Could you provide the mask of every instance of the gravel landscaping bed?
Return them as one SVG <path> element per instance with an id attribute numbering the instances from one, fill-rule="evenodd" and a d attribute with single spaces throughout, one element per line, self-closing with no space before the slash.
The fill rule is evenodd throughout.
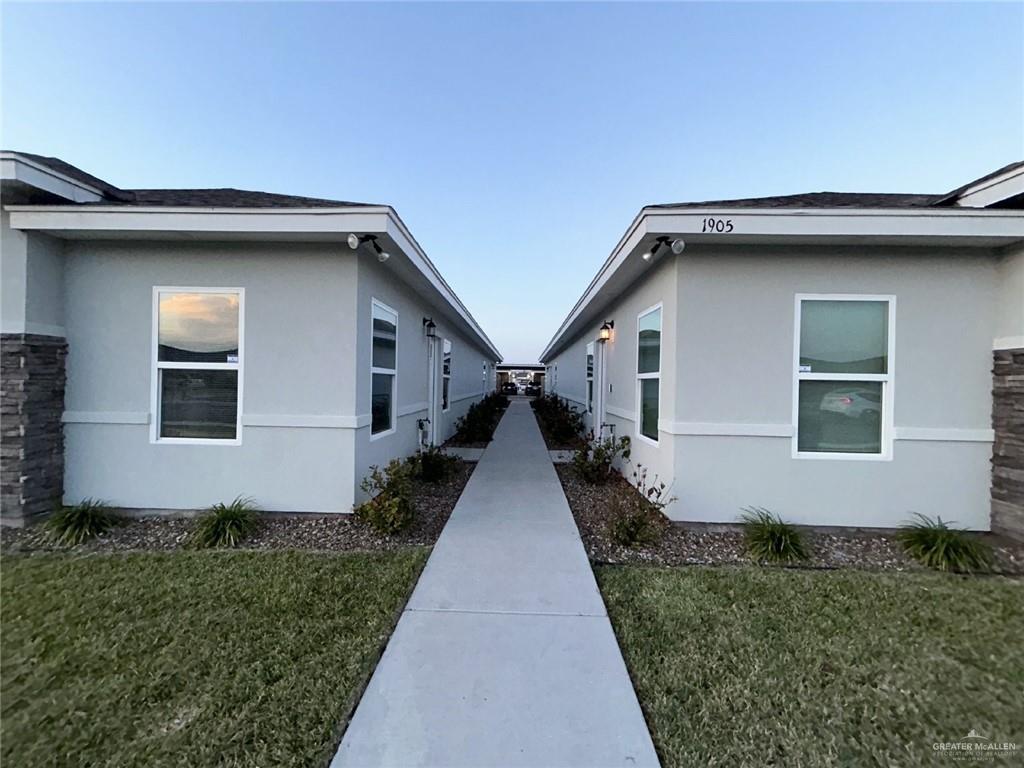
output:
<path id="1" fill-rule="evenodd" d="M 294 549 L 312 551 L 384 551 L 412 545 L 431 545 L 435 543 L 476 465 L 463 461 L 447 482 L 435 484 L 416 482 L 414 494 L 416 511 L 413 524 L 407 529 L 392 536 L 382 536 L 350 515 L 285 515 L 269 514 L 263 517 L 256 532 L 241 544 L 239 549 L 270 550 Z M 187 539 L 195 525 L 195 519 L 162 518 L 128 519 L 101 536 L 74 549 L 79 552 L 144 551 L 176 550 L 187 546 Z M 49 543 L 41 526 L 19 529 L 4 528 L 0 536 L 0 548 L 6 553 L 62 549 Z"/>
<path id="2" fill-rule="evenodd" d="M 595 486 L 580 480 L 570 466 L 555 466 L 591 562 L 603 564 L 701 565 L 729 565 L 750 564 L 743 548 L 743 533 L 739 530 L 722 530 L 722 526 L 676 523 L 668 524 L 660 541 L 653 545 L 625 547 L 615 543 L 607 534 L 611 517 L 608 502 L 613 485 Z M 870 569 L 921 570 L 923 566 L 906 556 L 892 535 L 854 531 L 839 533 L 808 529 L 805 536 L 812 556 L 802 567 L 821 568 L 848 567 Z M 1006 574 L 1024 575 L 1024 545 L 991 535 L 985 535 L 995 554 L 995 571 Z M 624 478 L 617 476 L 610 482 L 629 485 Z"/>

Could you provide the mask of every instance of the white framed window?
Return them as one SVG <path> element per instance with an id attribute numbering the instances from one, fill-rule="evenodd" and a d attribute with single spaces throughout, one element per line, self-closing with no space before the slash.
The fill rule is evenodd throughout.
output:
<path id="1" fill-rule="evenodd" d="M 372 304 L 371 373 L 371 440 L 394 433 L 396 428 L 397 374 L 397 330 L 398 316 L 397 311 L 374 298 Z"/>
<path id="2" fill-rule="evenodd" d="M 792 448 L 794 458 L 888 460 L 892 457 L 896 297 L 885 295 L 828 294 L 797 294 L 795 301 L 793 384 L 793 416 L 794 434 Z"/>
<path id="3" fill-rule="evenodd" d="M 153 287 L 151 398 L 151 441 L 159 443 L 238 445 L 241 441 L 242 386 L 243 382 L 244 292 L 243 288 L 169 287 Z"/>
<path id="4" fill-rule="evenodd" d="M 450 340 L 444 338 L 443 343 L 442 374 L 442 411 L 448 411 L 450 407 L 450 388 L 452 365 L 452 344 Z"/>
<path id="5" fill-rule="evenodd" d="M 482 365 L 482 395 L 486 395 L 488 392 L 488 380 L 489 364 L 485 361 Z"/>
<path id="6" fill-rule="evenodd" d="M 660 303 L 638 314 L 637 323 L 637 379 L 636 400 L 637 404 L 636 433 L 640 439 L 654 444 L 658 442 L 658 423 L 660 412 L 660 391 L 661 383 L 660 356 L 662 337 L 662 306 Z"/>
<path id="7" fill-rule="evenodd" d="M 595 342 L 589 342 L 586 347 L 586 386 L 587 392 L 586 396 L 587 402 L 587 413 L 593 413 L 594 387 Z"/>

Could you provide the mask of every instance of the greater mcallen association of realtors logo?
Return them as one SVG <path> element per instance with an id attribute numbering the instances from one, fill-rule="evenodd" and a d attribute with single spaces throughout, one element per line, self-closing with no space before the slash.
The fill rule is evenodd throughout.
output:
<path id="1" fill-rule="evenodd" d="M 1013 755 L 1019 750 L 1019 744 L 1011 742 L 995 742 L 978 733 L 975 729 L 971 729 L 969 733 L 957 742 L 937 742 L 932 744 L 933 751 L 947 754 L 954 760 L 968 761 L 991 760 L 997 757 Z"/>

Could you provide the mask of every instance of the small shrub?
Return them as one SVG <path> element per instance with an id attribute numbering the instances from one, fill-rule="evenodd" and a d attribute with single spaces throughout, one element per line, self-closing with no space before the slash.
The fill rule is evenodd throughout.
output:
<path id="1" fill-rule="evenodd" d="M 456 421 L 456 433 L 454 437 L 455 442 L 472 443 L 485 443 L 490 441 L 504 411 L 510 405 L 507 397 L 498 393 L 490 393 L 477 402 L 470 405 L 465 414 Z"/>
<path id="2" fill-rule="evenodd" d="M 414 475 L 421 480 L 430 483 L 440 483 L 446 481 L 454 472 L 461 462 L 457 457 L 448 455 L 436 446 L 432 446 L 427 449 L 419 451 L 408 460 Z"/>
<path id="3" fill-rule="evenodd" d="M 198 548 L 235 547 L 242 540 L 254 531 L 257 525 L 257 516 L 258 508 L 251 498 L 239 496 L 228 504 L 217 503 L 206 510 L 200 517 L 191 538 L 191 545 Z"/>
<path id="4" fill-rule="evenodd" d="M 358 520 L 369 525 L 382 535 L 391 535 L 404 529 L 412 522 L 414 515 L 414 507 L 412 497 L 412 483 L 413 467 L 409 464 L 395 458 L 383 470 L 376 466 L 370 467 L 370 473 L 361 483 L 361 489 L 372 497 L 355 508 L 355 515 Z"/>
<path id="5" fill-rule="evenodd" d="M 63 506 L 46 521 L 47 534 L 54 543 L 70 546 L 78 545 L 106 531 L 115 524 L 116 519 L 111 513 L 107 504 L 102 501 L 88 498 L 78 504 L 71 506 Z"/>
<path id="6" fill-rule="evenodd" d="M 635 488 L 619 487 L 614 489 L 610 498 L 610 504 L 612 515 L 608 532 L 611 539 L 617 544 L 630 547 L 657 543 L 661 538 L 667 523 L 664 512 L 665 507 L 675 499 L 667 496 L 666 483 L 658 481 L 656 477 L 652 483 L 648 484 L 646 468 L 638 464 L 633 473 Z"/>
<path id="7" fill-rule="evenodd" d="M 584 413 L 568 405 L 566 401 L 553 394 L 547 394 L 535 398 L 531 401 L 531 405 L 546 435 L 552 442 L 563 445 L 572 445 L 579 442 L 585 430 Z"/>
<path id="8" fill-rule="evenodd" d="M 765 509 L 757 507 L 744 509 L 740 519 L 744 528 L 745 546 L 748 556 L 757 562 L 788 563 L 806 560 L 808 555 L 801 533 L 794 525 L 785 522 L 778 516 Z"/>
<path id="9" fill-rule="evenodd" d="M 904 524 L 896 536 L 905 553 L 927 567 L 941 571 L 962 573 L 985 572 L 991 568 L 992 558 L 991 548 L 984 542 L 963 529 L 952 528 L 939 517 L 934 520 L 922 514 L 915 514 L 916 520 Z"/>
<path id="10" fill-rule="evenodd" d="M 578 476 L 586 482 L 593 484 L 604 484 L 613 474 L 613 464 L 616 458 L 620 456 L 624 459 L 628 459 L 630 455 L 630 439 L 627 435 L 617 439 L 612 437 L 597 440 L 591 433 L 585 443 L 577 449 L 573 458 L 573 467 Z"/>

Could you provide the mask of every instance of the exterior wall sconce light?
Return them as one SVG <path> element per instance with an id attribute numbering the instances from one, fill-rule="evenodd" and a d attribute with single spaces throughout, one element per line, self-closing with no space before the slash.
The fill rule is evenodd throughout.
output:
<path id="1" fill-rule="evenodd" d="M 384 250 L 377 241 L 377 235 L 358 235 L 353 233 L 348 235 L 347 242 L 349 246 L 352 250 L 357 250 L 363 243 L 369 243 L 376 253 L 379 262 L 384 263 L 390 258 L 390 254 Z"/>
<path id="2" fill-rule="evenodd" d="M 436 338 L 436 325 L 432 319 L 428 317 L 422 317 L 422 323 L 426 338 Z"/>
<path id="3" fill-rule="evenodd" d="M 601 342 L 605 342 L 610 340 L 614 326 L 614 321 L 607 321 L 600 327 L 598 340 Z"/>
<path id="4" fill-rule="evenodd" d="M 650 262 L 662 247 L 668 247 L 674 255 L 679 255 L 685 250 L 685 242 L 679 238 L 673 239 L 667 236 L 661 236 L 656 239 L 654 246 L 640 256 L 646 262 Z"/>

